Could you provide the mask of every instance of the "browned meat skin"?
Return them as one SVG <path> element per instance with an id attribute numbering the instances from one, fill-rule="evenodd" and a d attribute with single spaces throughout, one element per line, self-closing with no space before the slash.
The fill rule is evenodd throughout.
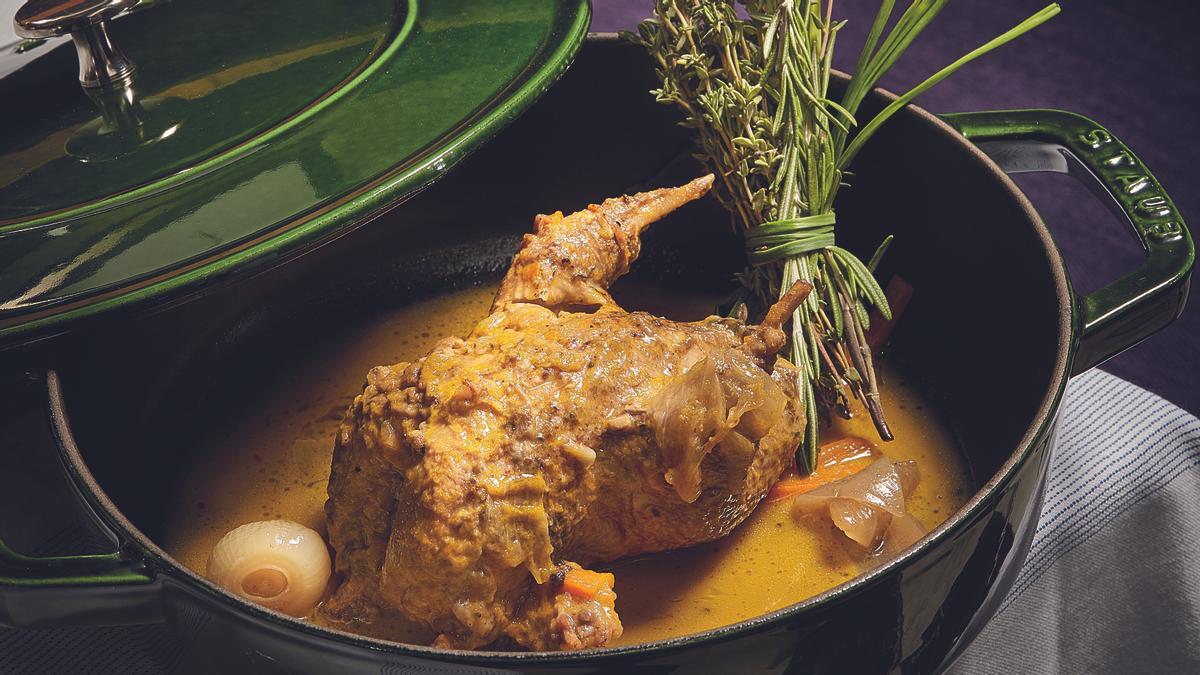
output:
<path id="1" fill-rule="evenodd" d="M 539 217 L 537 234 L 526 237 L 489 315 L 464 339 L 448 337 L 417 363 L 376 367 L 350 409 L 336 442 L 326 513 L 340 584 L 321 612 L 326 621 L 371 621 L 378 606 L 390 606 L 439 632 L 438 644 L 472 649 L 502 639 L 533 649 L 575 649 L 602 645 L 621 633 L 617 614 L 553 591 L 553 572 L 569 560 L 585 564 L 690 545 L 724 536 L 750 513 L 782 471 L 800 441 L 805 425 L 794 366 L 774 356 L 784 338 L 778 325 L 749 326 L 728 318 L 682 323 L 619 308 L 605 290 L 638 253 L 638 234 L 652 221 L 709 189 L 711 176 L 680 187 L 615 199 L 572 215 Z M 801 288 L 787 303 L 803 300 Z"/>
<path id="2" fill-rule="evenodd" d="M 614 304 L 607 291 L 610 284 L 628 271 L 630 264 L 640 253 L 640 233 L 650 224 L 683 205 L 707 193 L 712 184 L 713 175 L 706 175 L 678 188 L 664 189 L 606 200 L 602 205 L 590 205 L 587 209 L 565 217 L 560 212 L 535 217 L 535 232 L 527 234 L 498 292 L 493 309 L 507 303 L 528 302 L 558 309 L 583 308 Z"/>
<path id="3" fill-rule="evenodd" d="M 536 650 L 578 649 L 602 645 L 621 634 L 622 627 L 615 610 L 616 595 L 612 588 L 611 574 L 601 575 L 609 579 L 594 596 L 579 597 L 564 588 L 565 577 L 573 569 L 581 569 L 577 563 L 561 563 L 548 582 L 540 585 L 526 596 L 520 617 L 506 628 L 505 634 L 517 644 Z"/>

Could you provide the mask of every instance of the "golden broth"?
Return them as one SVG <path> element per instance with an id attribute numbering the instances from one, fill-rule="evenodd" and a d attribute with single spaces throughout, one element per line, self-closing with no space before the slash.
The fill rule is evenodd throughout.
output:
<path id="1" fill-rule="evenodd" d="M 229 530 L 250 521 L 284 517 L 324 532 L 323 510 L 334 434 L 342 415 L 372 366 L 419 359 L 445 334 L 466 335 L 487 312 L 496 288 L 488 286 L 454 292 L 401 309 L 365 327 L 352 327 L 321 336 L 305 347 L 303 360 L 291 359 L 256 388 L 241 392 L 195 454 L 167 520 L 165 548 L 186 566 L 203 575 L 211 548 Z M 826 590 L 854 576 L 860 570 L 844 548 L 844 537 L 827 522 L 795 519 L 785 501 L 764 504 L 729 537 L 716 542 L 615 564 L 617 607 L 626 631 L 616 644 L 631 644 L 703 631 L 770 612 Z M 878 447 L 894 460 L 917 460 L 922 481 L 908 505 L 913 514 L 930 529 L 958 509 L 970 494 L 969 480 L 951 438 L 919 396 L 885 365 L 880 373 L 882 393 L 896 440 Z M 711 298 L 696 296 L 683 298 L 639 285 L 629 306 L 682 320 L 702 319 L 712 308 Z M 827 441 L 850 434 L 873 440 L 875 433 L 866 414 L 838 421 L 821 433 Z M 394 620 L 369 631 L 381 637 L 424 641 L 430 638 Z"/>

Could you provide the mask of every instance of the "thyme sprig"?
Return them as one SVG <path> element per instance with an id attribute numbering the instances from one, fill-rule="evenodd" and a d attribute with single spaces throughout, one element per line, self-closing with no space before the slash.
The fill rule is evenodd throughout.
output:
<path id="1" fill-rule="evenodd" d="M 732 0 L 656 0 L 655 17 L 642 23 L 634 39 L 654 58 L 662 85 L 653 92 L 658 101 L 682 108 L 685 126 L 695 129 L 700 147 L 697 157 L 713 166 L 719 178 L 714 192 L 745 232 L 750 269 L 740 276 L 748 301 L 763 309 L 800 279 L 813 284 L 815 292 L 793 313 L 788 353 L 800 372 L 800 388 L 810 422 L 797 462 L 807 471 L 815 467 L 819 440 L 817 419 L 833 412 L 849 416 L 848 399 L 857 398 L 868 411 L 882 439 L 891 440 L 880 395 L 872 355 L 865 338 L 872 308 L 890 320 L 889 304 L 872 271 L 892 238 L 887 237 L 866 266 L 852 253 L 836 245 L 834 203 L 849 164 L 879 127 L 910 101 L 969 62 L 1027 32 L 1059 13 L 1055 3 L 956 61 L 904 94 L 859 128 L 856 115 L 866 96 L 950 0 L 913 0 L 893 23 L 896 0 L 883 0 L 860 53 L 855 71 L 839 102 L 828 96 L 837 34 L 845 22 L 833 20 L 833 0 L 743 0 L 744 19 Z"/>

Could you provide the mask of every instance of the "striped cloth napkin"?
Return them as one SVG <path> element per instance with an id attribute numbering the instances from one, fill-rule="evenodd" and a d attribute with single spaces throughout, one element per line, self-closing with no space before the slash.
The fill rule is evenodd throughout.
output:
<path id="1" fill-rule="evenodd" d="M 1105 372 L 1094 370 L 1071 381 L 1061 415 L 1057 444 L 1051 462 L 1043 512 L 1025 566 L 997 614 L 950 670 L 954 675 L 1056 673 L 1200 673 L 1200 420 L 1157 396 Z"/>
<path id="2" fill-rule="evenodd" d="M 953 675 L 1050 673 L 1200 673 L 1200 421 L 1167 401 L 1105 372 L 1093 371 L 1071 381 L 1060 419 L 1058 446 L 1052 459 L 1044 511 L 1025 567 L 997 615 L 951 668 Z M 71 627 L 26 631 L 0 630 L 0 674 L 85 672 L 104 673 L 187 673 L 208 671 L 185 636 L 195 628 L 149 625 L 125 627 Z"/>

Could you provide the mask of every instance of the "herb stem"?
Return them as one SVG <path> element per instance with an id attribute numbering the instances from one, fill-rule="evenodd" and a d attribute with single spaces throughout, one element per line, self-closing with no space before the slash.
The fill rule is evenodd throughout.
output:
<path id="1" fill-rule="evenodd" d="M 702 159 L 712 164 L 721 178 L 714 193 L 745 233 L 751 267 L 739 276 L 757 310 L 763 311 L 799 280 L 813 284 L 813 291 L 792 313 L 788 355 L 797 367 L 799 390 L 809 422 L 796 462 L 807 471 L 815 468 L 819 441 L 817 420 L 831 409 L 845 412 L 848 393 L 861 401 L 882 439 L 891 440 L 874 361 L 865 337 L 871 307 L 890 320 L 892 312 L 873 271 L 891 238 L 885 239 L 868 266 L 834 242 L 834 204 L 853 160 L 877 130 L 910 101 L 973 60 L 1013 40 L 1059 13 L 1054 3 L 980 47 L 964 55 L 890 103 L 860 128 L 856 122 L 857 110 L 873 88 L 950 0 L 911 0 L 893 24 L 896 0 L 879 0 L 879 7 L 858 57 L 857 66 L 839 102 L 829 99 L 833 55 L 841 22 L 834 22 L 834 0 L 691 0 L 655 0 L 655 18 L 643 22 L 633 40 L 643 45 L 655 59 L 662 84 L 654 93 L 660 102 L 679 106 L 685 113 L 683 125 L 696 130 Z"/>

